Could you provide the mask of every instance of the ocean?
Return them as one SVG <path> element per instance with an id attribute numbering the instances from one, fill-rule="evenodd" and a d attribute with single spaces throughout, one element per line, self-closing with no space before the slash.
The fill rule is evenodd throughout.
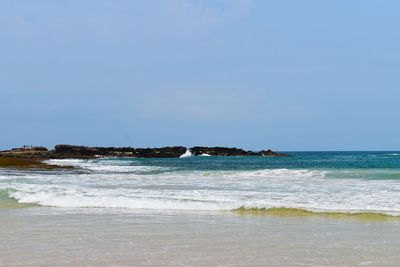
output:
<path id="1" fill-rule="evenodd" d="M 398 266 L 400 262 L 400 189 L 400 152 L 289 152 L 290 157 L 234 157 L 186 156 L 178 159 L 151 159 L 121 158 L 50 160 L 47 163 L 77 167 L 73 169 L 37 170 L 0 169 L 0 222 L 2 226 L 0 232 L 0 266 L 212 266 Z"/>

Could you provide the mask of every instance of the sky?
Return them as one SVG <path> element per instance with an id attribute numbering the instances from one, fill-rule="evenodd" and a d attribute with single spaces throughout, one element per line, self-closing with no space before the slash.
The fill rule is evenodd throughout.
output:
<path id="1" fill-rule="evenodd" d="M 20 0 L 0 0 L 0 150 L 25 145 L 43 145 L 49 147 L 62 143 L 83 145 L 149 147 L 176 145 L 232 146 L 256 150 L 269 148 L 282 151 L 305 150 L 400 150 L 400 15 L 400 0 L 304 0 L 280 1 L 258 0 L 153 0 L 145 1 L 117 0 Z"/>

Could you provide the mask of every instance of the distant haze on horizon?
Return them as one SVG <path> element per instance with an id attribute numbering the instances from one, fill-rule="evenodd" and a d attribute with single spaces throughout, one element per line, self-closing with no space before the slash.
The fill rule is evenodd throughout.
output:
<path id="1" fill-rule="evenodd" d="M 400 1 L 344 0 L 328 1 L 312 0 L 296 1 L 228 0 L 206 1 L 195 0 L 109 1 L 97 1 L 3 0 L 0 5 L 0 149 L 26 145 L 43 145 L 50 148 L 59 143 L 104 146 L 153 147 L 175 145 L 235 146 L 253 150 L 268 149 L 287 151 L 300 150 L 400 150 L 400 37 L 398 28 L 400 24 Z"/>

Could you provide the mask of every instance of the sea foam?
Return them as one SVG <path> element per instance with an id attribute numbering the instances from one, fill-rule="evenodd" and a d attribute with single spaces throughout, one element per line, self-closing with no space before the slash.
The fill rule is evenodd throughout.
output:
<path id="1" fill-rule="evenodd" d="M 189 149 L 187 149 L 185 153 L 180 156 L 180 158 L 184 158 L 192 156 L 191 150 Z"/>
<path id="2" fill-rule="evenodd" d="M 139 173 L 167 170 L 171 170 L 172 168 L 165 167 L 151 166 L 136 165 L 132 165 L 130 161 L 125 162 L 122 160 L 101 160 L 103 161 L 95 160 L 68 159 L 56 160 L 58 159 L 52 159 L 50 160 L 44 161 L 49 164 L 57 165 L 62 166 L 71 166 L 92 171 L 100 172 L 113 173 L 118 173 L 141 172 Z"/>
<path id="3" fill-rule="evenodd" d="M 286 208 L 301 209 L 317 212 L 346 212 L 350 213 L 365 212 L 383 213 L 393 215 L 400 214 L 400 179 L 363 179 L 359 178 L 372 174 L 376 176 L 394 177 L 399 174 L 398 170 L 378 169 L 326 169 L 322 170 L 312 169 L 289 169 L 285 168 L 244 170 L 200 169 L 181 169 L 170 166 L 156 166 L 152 164 L 143 164 L 150 161 L 120 160 L 50 160 L 51 164 L 70 165 L 80 168 L 75 170 L 42 172 L 26 171 L 22 174 L 12 175 L 5 171 L 0 171 L 0 190 L 4 190 L 19 202 L 59 207 L 148 209 L 161 210 L 221 210 Z M 193 162 L 178 161 L 191 164 Z"/>

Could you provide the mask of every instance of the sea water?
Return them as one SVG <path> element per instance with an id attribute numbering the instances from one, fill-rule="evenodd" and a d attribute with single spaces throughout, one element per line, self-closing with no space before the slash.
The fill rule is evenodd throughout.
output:
<path id="1" fill-rule="evenodd" d="M 318 212 L 339 212 L 358 213 L 369 212 L 400 216 L 400 154 L 395 152 L 298 152 L 289 157 L 188 157 L 177 159 L 148 159 L 116 158 L 85 160 L 49 160 L 48 163 L 78 167 L 71 170 L 37 171 L 0 170 L 0 202 L 12 198 L 19 202 L 53 207 L 114 208 L 164 210 L 233 210 L 241 208 L 251 209 L 290 208 L 302 209 Z"/>
<path id="2" fill-rule="evenodd" d="M 0 170 L 0 247 L 0 266 L 53 266 L 56 261 L 59 265 L 126 266 L 158 266 L 162 263 L 166 266 L 188 265 L 197 266 L 280 266 L 284 265 L 303 266 L 397 266 L 400 262 L 399 236 L 400 228 L 400 152 L 292 152 L 290 157 L 191 157 L 187 155 L 178 159 L 147 159 L 115 158 L 84 160 L 48 160 L 52 164 L 74 166 L 74 169 L 44 171 L 7 169 Z"/>

